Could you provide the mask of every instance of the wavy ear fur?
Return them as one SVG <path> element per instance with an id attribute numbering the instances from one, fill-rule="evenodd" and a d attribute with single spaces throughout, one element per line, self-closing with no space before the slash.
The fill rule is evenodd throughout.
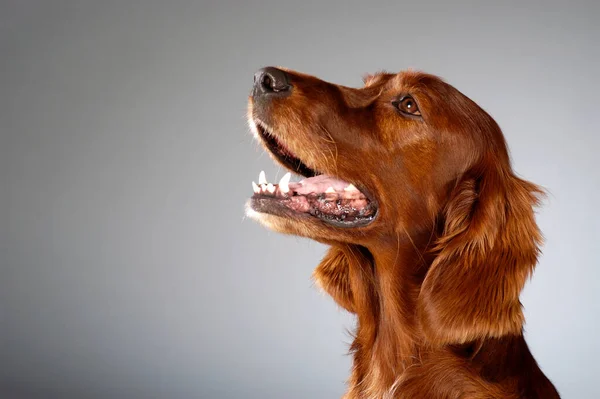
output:
<path id="1" fill-rule="evenodd" d="M 339 244 L 331 247 L 313 273 L 313 280 L 342 307 L 350 312 L 355 313 L 363 306 L 367 306 L 374 293 L 373 260 L 366 249 L 357 245 L 347 244 Z"/>
<path id="2" fill-rule="evenodd" d="M 437 255 L 428 272 L 422 285 L 418 302 L 418 312 L 422 328 L 432 345 L 466 342 L 481 338 L 498 337 L 509 334 L 521 334 L 524 320 L 519 296 L 525 282 L 535 267 L 542 238 L 535 221 L 533 207 L 539 203 L 538 197 L 543 192 L 533 184 L 518 178 L 510 171 L 491 171 L 486 167 L 487 174 L 472 172 L 465 175 L 455 187 L 443 212 L 443 232 L 434 250 Z"/>
<path id="3" fill-rule="evenodd" d="M 350 275 L 350 266 L 349 259 L 343 249 L 337 246 L 333 246 L 328 251 L 313 273 L 313 278 L 317 285 L 319 286 L 334 299 L 337 304 L 350 312 L 355 312 L 354 307 L 354 301 L 351 288 Z"/>

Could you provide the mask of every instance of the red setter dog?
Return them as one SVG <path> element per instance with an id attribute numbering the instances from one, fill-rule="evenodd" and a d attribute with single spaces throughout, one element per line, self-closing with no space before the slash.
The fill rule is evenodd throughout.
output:
<path id="1" fill-rule="evenodd" d="M 533 209 L 541 192 L 538 187 L 517 177 L 512 170 L 504 137 L 496 122 L 469 98 L 435 76 L 417 72 L 380 73 L 366 77 L 364 87 L 357 89 L 335 85 L 298 72 L 268 67 L 256 73 L 248 111 L 251 128 L 275 161 L 305 178 L 293 184 L 287 173 L 278 184 L 267 183 L 263 172 L 247 206 L 248 215 L 275 231 L 307 237 L 332 246 L 314 273 L 315 281 L 342 307 L 357 315 L 357 327 L 352 345 L 353 367 L 346 398 L 559 398 L 556 389 L 539 368 L 523 337 L 524 316 L 518 296 L 536 264 L 541 240 Z"/>

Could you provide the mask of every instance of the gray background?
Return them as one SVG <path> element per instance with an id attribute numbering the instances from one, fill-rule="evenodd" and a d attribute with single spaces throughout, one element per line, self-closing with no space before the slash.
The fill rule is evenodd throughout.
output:
<path id="1" fill-rule="evenodd" d="M 522 296 L 527 318 L 527 338 L 538 361 L 565 398 L 600 398 L 598 320 L 600 303 L 598 242 L 599 238 L 598 102 L 600 61 L 599 2 L 424 2 L 420 1 L 360 2 L 265 1 L 261 2 L 56 1 L 0 0 L 0 351 L 0 398 L 335 398 L 342 395 L 351 360 L 346 356 L 353 319 L 312 286 L 309 277 L 325 248 L 310 241 L 269 232 L 243 217 L 243 205 L 261 168 L 272 181 L 283 174 L 253 141 L 245 123 L 245 108 L 254 70 L 266 65 L 283 65 L 345 85 L 361 85 L 360 74 L 385 69 L 395 71 L 411 67 L 441 75 L 489 111 L 502 126 L 511 148 L 516 170 L 524 177 L 547 187 L 551 194 L 537 217 L 547 240 L 538 270 Z"/>

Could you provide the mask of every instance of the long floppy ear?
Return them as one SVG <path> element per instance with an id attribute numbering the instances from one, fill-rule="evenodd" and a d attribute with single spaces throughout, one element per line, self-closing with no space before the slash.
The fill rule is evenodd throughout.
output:
<path id="1" fill-rule="evenodd" d="M 421 325 L 431 345 L 441 345 L 451 343 L 463 343 L 484 337 L 498 337 L 509 334 L 521 334 L 524 320 L 519 296 L 525 282 L 535 267 L 542 238 L 535 221 L 533 207 L 538 204 L 542 191 L 533 184 L 518 178 L 510 171 L 497 170 L 487 174 L 473 173 L 465 175 L 452 192 L 443 213 L 443 232 L 435 247 L 437 255 L 426 276 L 419 295 L 418 309 Z"/>
<path id="2" fill-rule="evenodd" d="M 367 254 L 365 249 L 357 245 L 345 244 L 340 244 L 331 247 L 313 273 L 313 278 L 316 284 L 319 286 L 335 300 L 337 304 L 350 312 L 355 313 L 362 303 L 357 303 L 356 298 L 366 300 L 372 296 L 373 286 L 373 270 L 371 257 Z"/>

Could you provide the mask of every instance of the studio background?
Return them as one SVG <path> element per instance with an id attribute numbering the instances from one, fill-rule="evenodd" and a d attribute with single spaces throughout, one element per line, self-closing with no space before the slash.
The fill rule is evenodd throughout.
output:
<path id="1" fill-rule="evenodd" d="M 272 182 L 283 174 L 253 141 L 245 121 L 245 109 L 254 71 L 269 64 L 286 66 L 342 85 L 360 86 L 362 73 L 413 68 L 440 75 L 487 110 L 502 127 L 510 147 L 515 169 L 523 177 L 547 188 L 550 194 L 537 216 L 546 241 L 537 271 L 521 297 L 527 317 L 526 336 L 535 357 L 565 398 L 600 398 L 598 379 L 600 293 L 599 140 L 600 3 L 593 1 L 434 1 L 213 1 L 64 1 L 2 0 L 0 10 L 0 397 L 9 399 L 52 398 L 339 398 L 351 365 L 347 351 L 353 320 L 311 284 L 310 275 L 326 248 L 308 240 L 275 234 L 244 218 L 243 207 L 262 168 Z"/>

